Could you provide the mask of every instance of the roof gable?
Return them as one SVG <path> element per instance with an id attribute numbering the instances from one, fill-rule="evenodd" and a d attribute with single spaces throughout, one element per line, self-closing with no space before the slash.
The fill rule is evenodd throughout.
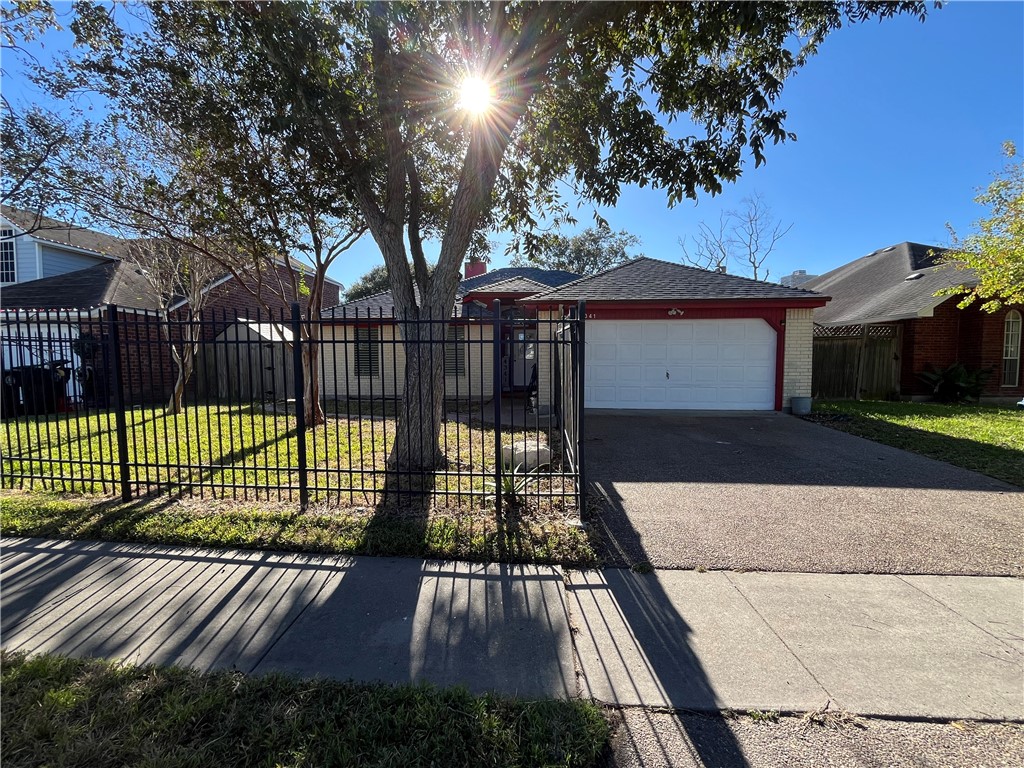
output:
<path id="1" fill-rule="evenodd" d="M 118 237 L 5 205 L 0 207 L 0 215 L 22 231 L 34 230 L 27 236 L 41 242 L 84 250 L 111 258 L 121 258 L 126 254 L 127 241 Z"/>
<path id="2" fill-rule="evenodd" d="M 852 325 L 876 322 L 889 322 L 928 315 L 936 305 L 948 299 L 934 296 L 938 291 L 974 281 L 974 273 L 939 264 L 939 260 L 947 248 L 905 242 L 875 251 L 807 282 L 803 286 L 832 295 L 832 302 L 815 312 L 815 322 L 827 325 Z"/>
<path id="3" fill-rule="evenodd" d="M 824 300 L 826 296 L 801 288 L 791 288 L 743 277 L 696 268 L 681 264 L 644 257 L 640 257 L 593 276 L 584 277 L 554 289 L 531 296 L 524 301 L 532 302 L 589 301 L 674 301 L 729 300 Z"/>
<path id="4" fill-rule="evenodd" d="M 557 287 L 578 279 L 581 275 L 563 270 L 550 270 L 538 267 L 504 267 L 464 280 L 460 282 L 459 291 L 463 294 L 514 278 L 526 278 L 549 288 Z"/>
<path id="5" fill-rule="evenodd" d="M 561 270 L 548 270 L 532 267 L 510 267 L 496 270 L 460 282 L 453 311 L 453 316 L 484 316 L 487 312 L 481 312 L 480 308 L 462 304 L 462 299 L 471 294 L 502 293 L 517 293 L 528 294 L 558 286 L 577 279 L 579 275 Z M 340 319 L 345 315 L 378 316 L 391 317 L 395 310 L 392 294 L 389 290 L 340 304 L 324 311 L 322 317 Z M 414 284 L 414 292 L 419 302 L 419 290 Z"/>

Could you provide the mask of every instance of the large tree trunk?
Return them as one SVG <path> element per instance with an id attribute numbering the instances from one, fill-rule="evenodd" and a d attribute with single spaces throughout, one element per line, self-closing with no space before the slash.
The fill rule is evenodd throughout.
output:
<path id="1" fill-rule="evenodd" d="M 443 419 L 444 393 L 444 343 L 446 322 L 411 322 L 401 325 L 406 362 L 403 395 L 397 420 L 396 436 L 388 462 L 389 468 L 410 471 L 432 471 L 443 465 L 445 458 L 439 440 Z"/>

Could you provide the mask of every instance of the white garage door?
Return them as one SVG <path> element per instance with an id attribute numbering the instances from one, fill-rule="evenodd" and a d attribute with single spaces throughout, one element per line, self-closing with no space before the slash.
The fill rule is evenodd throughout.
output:
<path id="1" fill-rule="evenodd" d="M 653 409 L 769 410 L 774 409 L 776 333 L 763 319 L 727 319 L 723 320 L 625 321 L 589 320 L 586 324 L 585 406 L 589 408 Z"/>

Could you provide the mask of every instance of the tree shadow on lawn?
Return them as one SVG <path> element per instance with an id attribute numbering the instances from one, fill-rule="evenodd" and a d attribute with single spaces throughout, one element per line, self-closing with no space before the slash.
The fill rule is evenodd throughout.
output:
<path id="1" fill-rule="evenodd" d="M 1024 451 L 983 441 L 949 435 L 895 423 L 863 413 L 818 413 L 803 418 L 807 421 L 913 453 L 944 462 L 997 479 L 1018 487 L 1024 487 Z M 1024 418 L 1020 427 L 1024 431 Z"/>

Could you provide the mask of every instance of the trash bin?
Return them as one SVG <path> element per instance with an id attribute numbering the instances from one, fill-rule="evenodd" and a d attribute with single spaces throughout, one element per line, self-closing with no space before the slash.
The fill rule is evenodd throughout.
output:
<path id="1" fill-rule="evenodd" d="M 21 415 L 21 371 L 16 369 L 5 369 L 0 380 L 0 418 L 5 419 L 14 418 Z"/>
<path id="2" fill-rule="evenodd" d="M 20 383 L 24 415 L 46 415 L 64 411 L 67 407 L 67 385 L 71 372 L 67 365 L 67 361 L 60 360 L 47 363 L 16 368 L 11 371 L 20 373 Z"/>

